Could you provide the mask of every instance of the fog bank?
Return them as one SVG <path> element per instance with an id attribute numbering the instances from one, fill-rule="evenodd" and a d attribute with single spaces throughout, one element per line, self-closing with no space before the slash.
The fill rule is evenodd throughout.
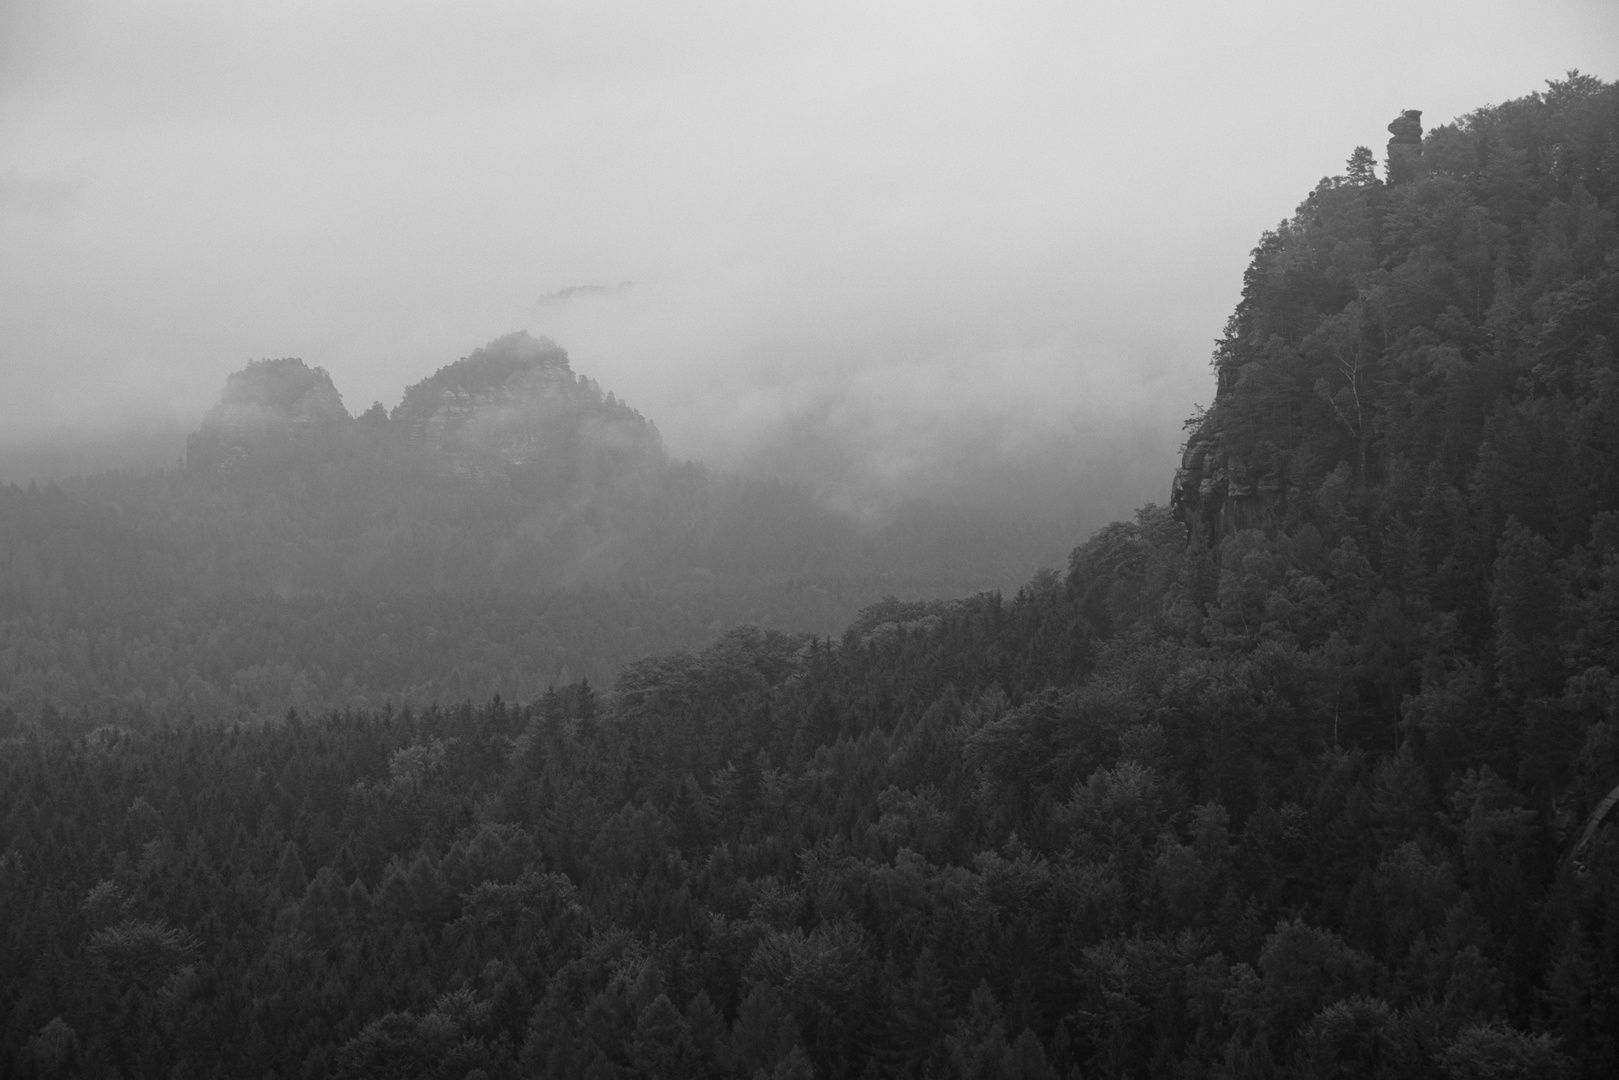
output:
<path id="1" fill-rule="evenodd" d="M 1164 493 L 1184 417 L 1213 393 L 1206 362 L 1257 238 L 1361 143 L 1380 151 L 1396 111 L 1421 107 L 1431 127 L 1480 102 L 1522 95 L 1576 65 L 1606 77 L 1619 47 L 1619 9 L 1593 3 L 1375 4 L 1318 13 L 1275 1 L 1223 7 L 1162 1 L 1109 9 L 1045 3 L 556 4 L 84 2 L 25 0 L 0 7 L 0 446 L 16 476 L 19 447 L 93 442 L 127 430 L 185 429 L 213 402 L 226 374 L 253 358 L 295 355 L 328 369 L 354 412 L 519 326 L 556 338 L 583 371 L 655 420 L 674 455 L 800 479 L 856 509 L 911 494 L 1066 500 L 1115 512 Z"/>

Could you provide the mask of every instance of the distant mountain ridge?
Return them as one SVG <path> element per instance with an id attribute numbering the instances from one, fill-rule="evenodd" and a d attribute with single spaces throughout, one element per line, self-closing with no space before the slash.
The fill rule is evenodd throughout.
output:
<path id="1" fill-rule="evenodd" d="M 374 451 L 425 453 L 443 472 L 493 482 L 508 478 L 512 469 L 548 472 L 556 483 L 559 470 L 583 466 L 599 476 L 614 472 L 641 472 L 668 464 L 657 428 L 635 411 L 572 370 L 566 352 L 553 342 L 520 331 L 498 339 L 410 386 L 391 415 L 378 404 L 357 417 L 350 415 L 326 370 L 293 358 L 255 361 L 229 376 L 220 398 L 188 441 L 186 466 L 202 472 L 228 470 L 300 450 L 337 459 L 355 456 L 355 443 L 370 442 Z"/>
<path id="2" fill-rule="evenodd" d="M 739 621 L 833 634 L 863 607 L 890 594 L 916 600 L 1016 585 L 1038 566 L 1058 562 L 1075 537 L 1067 529 L 924 502 L 900 507 L 877 527 L 826 508 L 801 487 L 722 475 L 669 457 L 653 423 L 573 368 L 557 344 L 519 332 L 497 339 L 411 385 L 392 413 L 378 405 L 352 416 L 327 371 L 294 358 L 255 361 L 227 378 L 218 402 L 188 439 L 183 466 L 150 474 L 108 473 L 29 488 L 0 486 L 0 707 L 33 719 L 49 707 L 89 718 L 169 713 L 211 720 L 490 695 L 533 696 L 552 681 L 584 676 L 603 681 L 635 656 L 704 644 Z"/>

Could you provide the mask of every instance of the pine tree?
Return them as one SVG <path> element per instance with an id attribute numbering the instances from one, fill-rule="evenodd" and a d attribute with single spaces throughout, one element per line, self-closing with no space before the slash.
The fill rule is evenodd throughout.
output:
<path id="1" fill-rule="evenodd" d="M 1360 187 L 1379 183 L 1376 173 L 1376 159 L 1374 153 L 1366 146 L 1357 146 L 1346 163 L 1345 180 L 1349 185 Z"/>

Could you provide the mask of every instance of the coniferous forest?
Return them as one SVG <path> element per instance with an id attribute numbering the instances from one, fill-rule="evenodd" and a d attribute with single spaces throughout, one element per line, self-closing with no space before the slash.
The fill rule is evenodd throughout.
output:
<path id="1" fill-rule="evenodd" d="M 732 628 L 704 647 L 622 663 L 611 686 L 572 678 L 458 705 L 350 706 L 250 722 L 204 722 L 175 712 L 78 732 L 12 714 L 0 748 L 0 1067 L 19 1077 L 1424 1077 L 1609 1077 L 1619 1064 L 1619 689 L 1619 86 L 1575 75 L 1416 136 L 1399 129 L 1385 171 L 1362 149 L 1259 242 L 1214 359 L 1218 394 L 1193 419 L 1168 499 L 1097 532 L 1014 594 L 868 604 L 837 636 Z M 6 492 L 80 567 L 209 565 L 220 575 L 254 573 L 287 604 L 311 603 L 332 567 L 453 566 L 457 540 L 365 523 L 410 520 L 384 483 L 320 547 L 256 526 L 266 550 L 242 555 L 205 526 L 349 482 L 313 464 L 270 475 L 225 437 L 194 442 L 195 470 L 215 479 L 159 502 L 98 502 L 126 531 L 82 528 L 83 493 Z M 645 461 L 638 417 L 585 388 L 601 454 Z M 68 569 L 11 602 L 48 621 L 52 587 L 141 604 Z M 420 605 L 393 607 L 398 637 L 448 642 L 460 632 Z M 219 432 L 268 400 L 244 381 L 222 406 Z M 302 381 L 296 421 L 320 427 L 309 371 L 258 371 Z M 198 525 L 151 540 L 149 505 Z M 597 504 L 631 513 L 652 504 L 618 486 Z M 350 423 L 415 427 L 407 407 Z M 571 464 L 611 488 L 625 473 Z M 327 437 L 374 445 L 344 421 Z"/>

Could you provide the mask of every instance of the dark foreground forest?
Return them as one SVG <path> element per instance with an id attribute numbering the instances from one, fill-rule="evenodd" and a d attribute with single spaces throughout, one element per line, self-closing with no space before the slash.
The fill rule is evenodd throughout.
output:
<path id="1" fill-rule="evenodd" d="M 1014 596 L 869 606 L 838 640 L 739 628 L 710 647 L 630 664 L 610 690 L 571 681 L 520 705 L 350 710 L 263 724 L 106 726 L 72 740 L 30 727 L 0 750 L 0 1064 L 17 1076 L 476 1077 L 1612 1077 L 1619 1066 L 1619 827 L 1598 813 L 1619 771 L 1619 86 L 1575 76 L 1418 136 L 1398 123 L 1386 178 L 1363 150 L 1258 245 L 1216 359 L 1218 397 L 1194 422 L 1171 502 L 1105 528 Z"/>

